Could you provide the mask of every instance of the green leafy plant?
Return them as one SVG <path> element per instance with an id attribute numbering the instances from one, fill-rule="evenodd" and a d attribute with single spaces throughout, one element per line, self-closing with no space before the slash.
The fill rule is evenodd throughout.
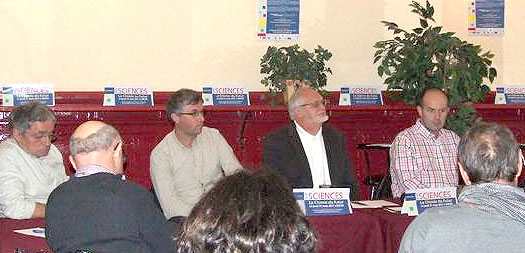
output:
<path id="1" fill-rule="evenodd" d="M 273 93 L 283 91 L 287 88 L 286 80 L 298 80 L 317 90 L 320 90 L 327 85 L 327 74 L 332 72 L 330 68 L 326 66 L 326 62 L 332 57 L 332 53 L 323 47 L 319 46 L 311 53 L 295 44 L 291 46 L 277 48 L 273 46 L 268 47 L 266 53 L 262 56 L 260 66 L 261 66 L 260 73 L 265 75 L 260 82 Z"/>
<path id="2" fill-rule="evenodd" d="M 434 22 L 434 9 L 427 0 L 425 8 L 413 0 L 409 6 L 413 7 L 412 12 L 419 15 L 420 27 L 415 28 L 410 32 L 400 28 L 393 22 L 381 21 L 387 28 L 393 32 L 395 38 L 378 42 L 373 46 L 377 49 L 374 56 L 374 63 L 381 62 L 377 69 L 380 77 L 386 76 L 385 83 L 388 89 L 402 89 L 402 98 L 405 103 L 415 103 L 417 98 L 426 87 L 433 87 L 442 88 L 450 96 L 451 104 L 456 105 L 465 101 L 479 102 L 483 100 L 485 93 L 490 90 L 488 86 L 483 84 L 483 79 L 487 77 L 491 83 L 497 75 L 496 69 L 491 67 L 493 54 L 486 52 L 481 54 L 482 48 L 478 45 L 474 45 L 455 37 L 453 32 L 441 32 L 442 27 L 429 25 L 430 21 Z"/>
<path id="3" fill-rule="evenodd" d="M 384 21 L 382 22 L 388 30 L 392 31 L 394 38 L 377 42 L 374 46 L 376 50 L 374 57 L 374 64 L 379 63 L 377 69 L 379 77 L 386 77 L 384 81 L 389 91 L 400 90 L 400 97 L 406 104 L 413 104 L 418 102 L 417 100 L 424 89 L 428 87 L 434 87 L 442 89 L 448 94 L 450 105 L 454 108 L 466 101 L 475 103 L 483 101 L 486 93 L 491 90 L 483 82 L 486 77 L 491 83 L 497 75 L 496 69 L 491 67 L 493 55 L 490 51 L 483 53 L 481 46 L 471 44 L 456 37 L 453 32 L 442 32 L 442 27 L 429 25 L 434 21 L 434 8 L 427 0 L 425 7 L 412 0 L 412 12 L 419 16 L 419 26 L 409 31 L 400 28 L 396 23 Z M 470 117 L 475 114 L 466 113 L 461 117 Z M 467 122 L 475 122 L 475 120 L 458 118 Z"/>
<path id="4" fill-rule="evenodd" d="M 482 121 L 482 118 L 477 115 L 474 107 L 469 103 L 465 103 L 459 105 L 454 112 L 449 115 L 446 121 L 445 126 L 446 128 L 451 130 L 461 136 L 467 129 L 476 123 Z"/>

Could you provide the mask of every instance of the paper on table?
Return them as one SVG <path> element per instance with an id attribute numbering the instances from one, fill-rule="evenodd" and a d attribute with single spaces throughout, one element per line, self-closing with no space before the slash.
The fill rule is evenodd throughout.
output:
<path id="1" fill-rule="evenodd" d="M 396 207 L 386 207 L 385 210 L 390 212 L 397 213 L 401 212 L 402 208 L 403 207 L 398 206 Z"/>
<path id="2" fill-rule="evenodd" d="M 355 201 L 351 202 L 353 208 L 382 208 L 388 206 L 398 206 L 398 205 L 392 202 L 387 201 L 383 200 L 363 200 L 361 201 Z"/>
<path id="3" fill-rule="evenodd" d="M 45 230 L 44 228 L 36 227 L 37 228 L 32 228 L 17 230 L 13 231 L 22 234 L 39 237 L 44 238 L 45 238 Z"/>

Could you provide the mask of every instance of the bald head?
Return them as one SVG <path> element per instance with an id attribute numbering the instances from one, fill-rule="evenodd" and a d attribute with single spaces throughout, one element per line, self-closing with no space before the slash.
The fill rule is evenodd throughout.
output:
<path id="1" fill-rule="evenodd" d="M 112 126 L 99 121 L 89 121 L 80 125 L 74 132 L 70 139 L 70 151 L 72 156 L 83 153 L 88 153 L 99 150 L 105 150 L 110 148 L 113 144 L 121 139 L 119 134 L 117 130 Z"/>
<path id="2" fill-rule="evenodd" d="M 89 121 L 80 125 L 73 133 L 71 137 L 72 138 L 77 138 L 84 139 L 88 136 L 95 133 L 105 126 L 107 126 L 108 125 L 100 121 Z"/>
<path id="3" fill-rule="evenodd" d="M 82 124 L 76 129 L 71 137 L 69 142 L 71 155 L 70 160 L 75 168 L 90 165 L 98 165 L 112 170 L 116 173 L 119 174 L 123 172 L 122 145 L 121 138 L 117 130 L 112 126 L 99 121 L 89 121 Z"/>

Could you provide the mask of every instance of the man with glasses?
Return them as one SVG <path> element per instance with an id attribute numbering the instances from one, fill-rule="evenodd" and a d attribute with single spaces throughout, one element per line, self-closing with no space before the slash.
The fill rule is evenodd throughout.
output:
<path id="1" fill-rule="evenodd" d="M 150 173 L 155 192 L 165 216 L 170 220 L 176 235 L 184 219 L 203 194 L 218 180 L 225 175 L 229 175 L 242 168 L 234 154 L 232 149 L 217 129 L 209 128 L 204 126 L 203 102 L 202 98 L 196 91 L 187 89 L 180 89 L 171 96 L 167 105 L 166 115 L 170 123 L 174 123 L 174 130 L 168 134 L 164 138 L 153 150 L 150 157 Z"/>
<path id="2" fill-rule="evenodd" d="M 352 167 L 345 145 L 345 137 L 324 123 L 328 120 L 323 99 L 321 95 L 311 88 L 301 87 L 296 90 L 289 101 L 288 110 L 290 119 L 294 121 L 278 131 L 271 134 L 265 138 L 263 154 L 263 163 L 265 168 L 274 170 L 285 177 L 293 188 L 315 188 L 329 186 L 350 188 L 351 199 L 357 199 L 359 195 L 356 181 L 355 172 Z"/>
<path id="3" fill-rule="evenodd" d="M 45 216 L 45 206 L 48 197 L 52 190 L 61 183 L 67 180 L 62 155 L 58 149 L 52 144 L 54 127 L 56 120 L 54 113 L 46 106 L 36 101 L 28 104 L 19 106 L 12 110 L 9 126 L 11 133 L 11 137 L 3 141 L 0 145 L 0 217 L 5 217 L 16 219 L 40 218 Z"/>
<path id="4" fill-rule="evenodd" d="M 456 163 L 457 159 L 457 147 L 460 139 L 458 135 L 451 131 L 443 128 L 449 112 L 449 108 L 447 95 L 441 90 L 437 88 L 427 88 L 422 93 L 416 108 L 418 113 L 419 118 L 414 125 L 404 130 L 397 135 L 392 145 L 390 152 L 391 161 L 390 166 L 390 173 L 392 180 L 391 190 L 394 197 L 400 197 L 404 194 L 406 190 L 413 190 L 423 188 L 456 187 L 458 184 L 458 176 Z"/>

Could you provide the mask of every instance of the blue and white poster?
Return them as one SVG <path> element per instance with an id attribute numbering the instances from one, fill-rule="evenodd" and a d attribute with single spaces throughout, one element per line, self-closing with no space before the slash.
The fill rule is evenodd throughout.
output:
<path id="1" fill-rule="evenodd" d="M 425 210 L 429 208 L 455 205 L 457 202 L 457 196 L 456 187 L 444 187 L 442 188 L 430 188 L 413 190 L 409 190 L 405 192 L 405 197 L 401 213 L 411 216 L 419 215 Z"/>
<path id="2" fill-rule="evenodd" d="M 342 87 L 341 89 L 340 96 L 339 105 L 379 105 L 383 104 L 382 94 L 381 93 L 381 89 L 379 86 L 375 87 L 369 86 L 364 86 L 362 87 Z"/>
<path id="3" fill-rule="evenodd" d="M 504 19 L 505 21 L 504 12 L 505 4 L 504 0 L 473 0 L 470 4 L 468 9 L 469 13 L 468 18 L 468 29 L 469 35 L 476 36 L 500 36 L 504 35 Z"/>
<path id="4" fill-rule="evenodd" d="M 55 101 L 54 84 L 48 83 L 26 83 L 24 84 L 7 84 L 3 86 L 2 93 L 3 102 L 1 103 L 5 106 L 16 106 L 28 103 L 34 101 L 38 101 L 43 104 L 51 106 L 55 106 Z"/>
<path id="5" fill-rule="evenodd" d="M 297 188 L 293 190 L 294 196 L 306 216 L 326 216 L 347 215 L 352 213 L 349 197 L 350 189 L 348 188 Z"/>
<path id="6" fill-rule="evenodd" d="M 525 87 L 497 87 L 496 90 L 495 104 L 525 104 Z"/>
<path id="7" fill-rule="evenodd" d="M 207 86 L 203 88 L 202 97 L 205 105 L 228 106 L 237 106 L 250 105 L 249 94 L 248 89 L 241 87 L 229 87 L 219 86 L 215 87 Z"/>
<path id="8" fill-rule="evenodd" d="M 257 37 L 261 40 L 294 41 L 299 39 L 299 24 L 300 4 L 300 0 L 259 0 L 258 21 Z"/>
<path id="9" fill-rule="evenodd" d="M 144 105 L 153 105 L 154 103 L 152 90 L 147 87 L 121 86 L 109 86 L 104 88 L 104 97 L 103 106 L 121 106 Z"/>

